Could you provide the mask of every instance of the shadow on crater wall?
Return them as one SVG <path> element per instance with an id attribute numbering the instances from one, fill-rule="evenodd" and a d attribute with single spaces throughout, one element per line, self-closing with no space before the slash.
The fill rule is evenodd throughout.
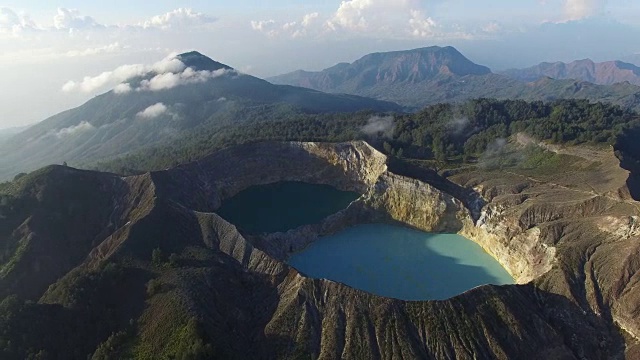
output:
<path id="1" fill-rule="evenodd" d="M 631 172 L 626 183 L 632 197 L 635 201 L 640 201 L 640 128 L 633 128 L 626 131 L 618 137 L 614 146 L 615 154 L 620 161 L 620 167 Z"/>

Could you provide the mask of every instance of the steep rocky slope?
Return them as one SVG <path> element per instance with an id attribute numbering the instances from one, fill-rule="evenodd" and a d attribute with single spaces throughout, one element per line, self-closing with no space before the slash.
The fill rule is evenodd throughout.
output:
<path id="1" fill-rule="evenodd" d="M 155 358 L 189 352 L 227 358 L 434 358 L 510 358 L 601 359 L 631 357 L 640 334 L 639 248 L 638 208 L 625 186 L 628 172 L 599 159 L 559 149 L 561 166 L 550 168 L 467 171 L 450 177 L 452 187 L 467 187 L 464 191 L 444 193 L 440 182 L 428 183 L 389 172 L 385 156 L 363 142 L 334 144 L 294 143 L 255 143 L 222 150 L 202 160 L 173 169 L 125 178 L 55 166 L 22 178 L 3 191 L 7 199 L 0 211 L 0 242 L 11 259 L 3 258 L 2 293 L 16 292 L 15 281 L 25 275 L 44 278 L 41 283 L 22 282 L 21 297 L 33 301 L 16 312 L 17 320 L 38 315 L 40 328 L 55 325 L 64 342 L 38 336 L 38 330 L 24 331 L 13 341 L 26 349 L 43 350 L 52 358 L 121 357 Z M 302 248 L 323 234 L 332 233 L 352 224 L 379 221 L 400 223 L 428 231 L 460 232 L 481 245 L 510 271 L 520 285 L 478 287 L 448 300 L 411 302 L 378 297 L 331 281 L 308 278 L 283 263 L 291 252 Z M 221 202 L 249 186 L 286 180 L 327 184 L 362 195 L 348 207 L 318 223 L 282 233 L 248 236 L 215 214 Z M 30 223 L 78 230 L 70 233 L 37 231 Z M 51 199 L 52 194 L 70 192 L 76 184 L 86 184 L 69 199 Z M 70 214 L 56 217 L 51 200 Z M 86 192 L 105 194 L 94 201 L 82 195 Z M 616 160 L 608 150 L 593 150 L 610 160 Z M 471 188 L 481 201 L 469 201 Z M 103 214 L 92 210 L 97 204 L 106 209 Z M 76 318 L 94 320 L 78 325 Z M 64 262 L 44 261 L 64 257 Z M 27 241 L 20 251 L 14 247 Z"/>

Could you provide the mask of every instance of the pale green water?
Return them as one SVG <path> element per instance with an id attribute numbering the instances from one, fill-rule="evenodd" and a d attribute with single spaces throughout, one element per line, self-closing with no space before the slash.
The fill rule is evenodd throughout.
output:
<path id="1" fill-rule="evenodd" d="M 483 284 L 513 284 L 513 279 L 499 263 L 485 252 L 479 245 L 457 234 L 431 234 L 403 227 L 381 224 L 368 224 L 349 228 L 337 234 L 321 238 L 302 251 L 291 256 L 289 264 L 310 277 L 330 279 L 378 295 L 406 300 L 427 300 L 446 299 Z"/>
<path id="2" fill-rule="evenodd" d="M 321 185 L 298 182 L 280 182 L 276 183 L 249 187 L 224 202 L 217 212 L 220 216 L 237 226 L 242 230 L 252 233 L 267 233 L 285 231 L 304 225 L 316 223 L 333 214 L 345 208 L 353 201 L 359 197 L 358 193 L 341 191 L 327 185 Z"/>

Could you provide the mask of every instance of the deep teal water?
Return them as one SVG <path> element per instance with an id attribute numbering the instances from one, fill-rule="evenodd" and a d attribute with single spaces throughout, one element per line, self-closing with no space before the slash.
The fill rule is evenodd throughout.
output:
<path id="1" fill-rule="evenodd" d="M 513 279 L 499 263 L 485 252 L 479 245 L 457 234 L 431 234 L 403 227 L 381 224 L 357 225 L 334 235 L 321 238 L 302 251 L 292 255 L 289 264 L 308 276 L 333 280 L 378 295 L 406 300 L 429 300 L 446 299 L 483 284 L 512 284 Z"/>
<path id="2" fill-rule="evenodd" d="M 252 233 L 274 232 L 285 231 L 309 224 L 317 223 L 326 217 L 343 209 L 359 197 L 358 193 L 341 191 L 327 185 L 321 185 L 298 182 L 281 182 L 272 184 L 249 187 L 224 202 L 217 213 L 225 219 L 237 226 L 242 230 Z"/>

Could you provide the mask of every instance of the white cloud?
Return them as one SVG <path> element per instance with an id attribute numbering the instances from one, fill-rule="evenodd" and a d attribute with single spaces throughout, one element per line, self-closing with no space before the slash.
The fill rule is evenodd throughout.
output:
<path id="1" fill-rule="evenodd" d="M 177 58 L 175 54 L 171 54 L 162 60 L 150 65 L 139 64 L 123 65 L 111 71 L 106 71 L 96 76 L 86 76 L 80 81 L 67 81 L 62 87 L 62 91 L 67 92 L 78 91 L 88 93 L 106 89 L 111 86 L 116 94 L 124 94 L 133 90 L 140 91 L 157 91 L 169 89 L 182 85 L 188 84 L 199 83 L 227 74 L 239 75 L 235 70 L 220 69 L 215 71 L 197 71 L 192 68 L 188 68 L 184 63 Z M 139 87 L 134 89 L 127 81 L 135 77 L 141 77 L 143 76 L 148 77 L 141 81 Z"/>
<path id="2" fill-rule="evenodd" d="M 58 130 L 55 134 L 55 136 L 59 138 L 63 138 L 69 136 L 88 131 L 95 130 L 95 127 L 91 124 L 85 121 L 83 121 L 77 125 L 65 128 Z"/>
<path id="3" fill-rule="evenodd" d="M 189 8 L 179 8 L 160 15 L 154 16 L 144 21 L 134 24 L 123 25 L 117 24 L 102 24 L 90 16 L 81 15 L 77 9 L 70 9 L 62 7 L 58 8 L 53 18 L 53 23 L 45 24 L 37 24 L 28 16 L 24 14 L 19 14 L 10 8 L 4 7 L 0 7 L 0 34 L 7 33 L 18 35 L 27 29 L 51 32 L 58 32 L 63 30 L 73 34 L 79 31 L 96 30 L 108 30 L 115 31 L 131 29 L 185 29 L 202 27 L 215 22 L 216 18 L 203 13 L 197 12 Z"/>
<path id="4" fill-rule="evenodd" d="M 304 15 L 302 22 L 302 26 L 305 27 L 311 26 L 313 22 L 319 17 L 319 13 L 317 12 L 313 12 L 315 13 L 312 13 Z"/>
<path id="5" fill-rule="evenodd" d="M 64 55 L 68 57 L 80 57 L 96 55 L 106 53 L 113 53 L 121 51 L 126 48 L 118 42 L 99 47 L 90 47 L 85 49 L 79 50 L 73 50 L 67 51 Z"/>
<path id="6" fill-rule="evenodd" d="M 154 73 L 158 74 L 156 77 L 166 74 L 171 75 L 175 73 L 183 71 L 186 67 L 183 63 L 172 54 L 166 57 L 162 60 L 151 65 L 138 64 L 122 65 L 111 71 L 107 71 L 95 76 L 85 76 L 82 81 L 67 81 L 62 87 L 62 91 L 66 92 L 79 91 L 88 93 L 114 86 L 118 88 L 115 92 L 120 93 L 128 92 L 126 88 L 122 83 L 132 78 L 146 75 L 150 73 Z"/>
<path id="7" fill-rule="evenodd" d="M 316 22 L 319 17 L 319 13 L 315 12 L 314 13 L 310 13 L 303 16 L 302 20 L 300 23 L 300 27 L 295 30 L 292 35 L 293 38 L 302 36 L 307 35 L 309 29 L 315 26 Z"/>
<path id="8" fill-rule="evenodd" d="M 155 76 L 149 80 L 143 80 L 139 89 L 142 90 L 156 91 L 173 88 L 179 85 L 181 81 L 181 75 L 172 73 L 166 73 L 164 74 L 160 74 Z"/>
<path id="9" fill-rule="evenodd" d="M 15 25 L 20 24 L 20 19 L 16 13 L 12 10 L 8 8 L 4 7 L 3 7 L 1 8 L 0 9 L 0 28 L 5 29 L 9 29 L 9 30 Z"/>
<path id="10" fill-rule="evenodd" d="M 153 28 L 165 29 L 174 28 L 182 28 L 206 25 L 217 21 L 214 17 L 198 12 L 193 11 L 191 8 L 179 8 L 161 15 L 156 16 L 138 25 L 144 29 Z"/>
<path id="11" fill-rule="evenodd" d="M 176 73 L 182 71 L 186 68 L 186 65 L 181 61 L 175 57 L 178 54 L 171 54 L 162 60 L 153 64 L 151 67 L 151 70 L 159 74 L 170 73 L 168 72 Z"/>
<path id="12" fill-rule="evenodd" d="M 294 38 L 300 36 L 307 35 L 309 29 L 317 24 L 317 20 L 320 15 L 318 12 L 315 12 L 304 15 L 300 21 L 293 21 L 287 22 L 281 25 L 277 22 L 271 19 L 269 20 L 251 21 L 251 26 L 253 30 L 261 32 L 270 37 L 274 37 L 282 33 L 284 33 Z M 320 30 L 319 26 L 317 30 Z"/>
<path id="13" fill-rule="evenodd" d="M 271 37 L 277 36 L 279 32 L 277 23 L 272 19 L 269 20 L 251 21 L 251 26 L 253 30 L 257 31 L 262 32 Z M 292 25 L 294 24 L 289 24 Z"/>
<path id="14" fill-rule="evenodd" d="M 80 84 L 74 81 L 70 80 L 63 84 L 62 89 L 63 92 L 70 92 L 74 91 L 80 87 Z"/>
<path id="15" fill-rule="evenodd" d="M 606 4 L 606 0 L 566 0 L 564 8 L 565 10 L 566 20 L 578 20 L 586 18 L 602 13 Z"/>
<path id="16" fill-rule="evenodd" d="M 497 33 L 503 30 L 502 25 L 496 21 L 492 21 L 483 26 L 481 30 L 486 33 L 493 34 Z"/>
<path id="17" fill-rule="evenodd" d="M 409 24 L 411 28 L 412 34 L 417 37 L 430 37 L 436 34 L 437 26 L 436 22 L 430 17 L 426 17 L 422 11 L 416 10 L 410 10 L 411 17 L 409 20 Z"/>
<path id="18" fill-rule="evenodd" d="M 57 13 L 54 17 L 54 28 L 60 30 L 82 29 L 95 28 L 101 28 L 105 26 L 100 24 L 91 17 L 89 16 L 81 16 L 77 9 L 57 8 Z"/>
<path id="19" fill-rule="evenodd" d="M 140 84 L 138 91 L 157 91 L 169 89 L 179 86 L 188 84 L 201 83 L 228 73 L 236 73 L 235 71 L 231 70 L 222 69 L 211 72 L 206 70 L 200 71 L 196 71 L 191 68 L 186 68 L 185 70 L 179 73 L 169 73 L 159 74 L 148 80 L 143 80 Z"/>
<path id="20" fill-rule="evenodd" d="M 414 37 L 427 38 L 452 38 L 469 37 L 456 29 L 443 29 L 434 18 L 426 15 L 423 9 L 425 4 L 418 0 L 397 0 L 393 1 L 379 0 L 349 0 L 342 1 L 336 11 L 328 17 L 322 17 L 320 13 L 314 12 L 304 15 L 301 20 L 279 23 L 273 20 L 251 21 L 252 30 L 261 32 L 270 37 L 285 35 L 295 38 L 310 35 L 332 36 L 331 32 L 346 35 L 357 35 L 376 36 L 386 38 L 410 38 Z"/>
<path id="21" fill-rule="evenodd" d="M 290 22 L 286 23 L 282 26 L 282 29 L 286 31 L 287 30 L 291 29 L 297 26 L 299 24 L 295 21 Z M 254 28 L 254 30 L 258 30 L 256 29 Z"/>
<path id="22" fill-rule="evenodd" d="M 368 36 L 375 36 L 389 38 L 412 38 L 410 37 L 447 39 L 460 38 L 466 38 L 470 37 L 459 29 L 442 27 L 433 17 L 426 15 L 424 1 L 414 0 L 398 0 L 393 2 L 384 0 L 352 0 L 348 1 L 342 1 L 338 9 L 325 23 L 327 30 L 347 34 L 360 34 Z"/>
<path id="23" fill-rule="evenodd" d="M 271 19 L 270 20 L 252 21 L 251 20 L 251 25 L 254 30 L 261 31 L 265 31 L 271 28 L 275 25 L 275 21 Z"/>
<path id="24" fill-rule="evenodd" d="M 329 20 L 327 24 L 331 29 L 335 29 L 338 27 L 349 29 L 363 30 L 367 28 L 369 23 L 367 16 L 370 10 L 377 5 L 375 0 L 351 0 L 349 1 L 342 1 L 339 7 L 331 20 Z"/>
<path id="25" fill-rule="evenodd" d="M 142 111 L 138 113 L 137 114 L 136 116 L 143 119 L 151 119 L 156 118 L 165 113 L 169 110 L 168 109 L 163 103 L 160 102 L 155 104 L 148 107 Z"/>
<path id="26" fill-rule="evenodd" d="M 11 9 L 4 7 L 0 7 L 0 33 L 8 33 L 12 34 L 17 35 L 27 29 L 36 29 L 37 26 L 34 21 L 30 19 L 28 15 L 20 14 L 20 15 Z"/>
<path id="27" fill-rule="evenodd" d="M 19 16 L 15 12 L 8 8 L 2 7 L 0 10 L 0 32 L 5 33 L 12 33 L 20 27 L 21 22 Z"/>
<path id="28" fill-rule="evenodd" d="M 124 94 L 128 93 L 132 91 L 132 88 L 129 83 L 121 83 L 114 87 L 113 91 L 117 94 Z"/>
<path id="29" fill-rule="evenodd" d="M 381 116 L 374 116 L 369 118 L 366 125 L 361 128 L 361 132 L 369 136 L 376 136 L 380 134 L 386 138 L 391 138 L 393 135 L 395 127 L 395 120 L 393 116 L 379 117 Z"/>
<path id="30" fill-rule="evenodd" d="M 69 81 L 63 85 L 62 90 L 66 92 L 74 91 L 78 90 L 87 93 L 92 92 L 110 85 L 112 86 L 137 76 L 141 76 L 145 74 L 149 71 L 148 67 L 141 64 L 134 64 L 130 65 L 123 65 L 118 67 L 112 71 L 107 71 L 93 77 L 85 76 L 81 82 Z"/>
<path id="31" fill-rule="evenodd" d="M 71 63 L 100 64 L 102 60 L 112 59 L 118 56 L 125 56 L 129 54 L 144 52 L 161 54 L 167 52 L 167 49 L 143 49 L 126 45 L 122 45 L 118 42 L 101 46 L 89 46 L 85 48 L 69 48 L 53 38 L 57 35 L 48 34 L 43 32 L 33 32 L 34 36 L 42 38 L 42 40 L 33 40 L 19 34 L 10 34 L 11 37 L 19 40 L 25 47 L 17 49 L 13 48 L 5 50 L 0 43 L 0 48 L 6 51 L 0 51 L 0 67 L 5 65 L 20 64 L 24 67 L 33 66 L 51 65 L 55 62 L 69 66 Z M 84 59 L 82 58 L 99 57 L 105 55 L 109 58 L 95 59 Z M 2 38 L 2 33 L 0 30 L 0 42 L 7 43 L 6 38 Z M 68 45 L 76 46 L 82 42 L 78 40 Z M 36 42 L 42 47 L 28 46 Z M 70 38 L 66 33 L 63 37 Z M 71 58 L 74 61 L 66 61 Z M 61 81 L 58 77 L 57 81 Z"/>

